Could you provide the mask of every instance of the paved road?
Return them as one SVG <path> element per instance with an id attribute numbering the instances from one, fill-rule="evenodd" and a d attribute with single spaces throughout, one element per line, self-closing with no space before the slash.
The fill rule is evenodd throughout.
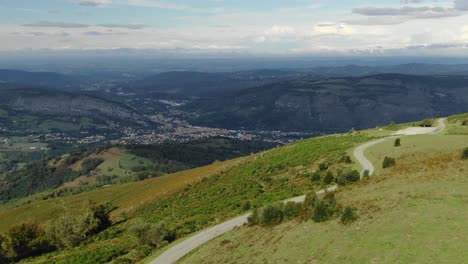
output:
<path id="1" fill-rule="evenodd" d="M 150 263 L 153 264 L 171 264 L 175 263 L 187 254 L 198 247 L 212 239 L 235 228 L 236 227 L 241 226 L 247 223 L 247 220 L 251 213 L 249 213 L 233 219 L 200 232 L 197 234 L 181 242 L 170 248 L 163 253 Z M 305 195 L 293 198 L 284 201 L 282 202 L 287 202 L 291 201 L 296 202 L 301 202 L 305 200 Z M 337 189 L 337 186 L 332 186 L 325 190 L 321 190 L 316 193 L 321 194 L 327 191 L 333 191 Z"/>
<path id="2" fill-rule="evenodd" d="M 200 232 L 193 236 L 171 247 L 151 262 L 151 264 L 171 264 L 175 263 L 190 252 L 200 246 L 212 239 L 221 235 L 239 226 L 246 224 L 247 220 L 251 213 L 248 213 Z M 363 170 L 369 170 L 371 176 L 374 171 L 374 167 L 370 161 L 365 157 L 364 152 L 365 149 L 373 145 L 399 137 L 395 135 L 370 142 L 369 142 L 355 149 L 354 154 L 363 167 Z M 440 132 L 445 128 L 444 119 L 438 119 L 439 126 L 436 129 L 425 134 L 435 134 Z M 282 201 L 287 202 L 291 201 L 296 202 L 303 202 L 305 198 L 305 195 Z M 337 189 L 337 186 L 332 186 L 325 190 L 318 191 L 317 194 L 321 194 L 327 191 L 333 191 Z"/>
<path id="3" fill-rule="evenodd" d="M 364 173 L 365 170 L 369 171 L 369 176 L 373 174 L 375 170 L 375 169 L 372 163 L 365 157 L 364 152 L 368 147 L 400 137 L 402 135 L 393 135 L 388 137 L 369 142 L 366 143 L 358 147 L 354 150 L 354 155 L 363 168 L 361 174 L 361 178 L 363 177 Z M 444 130 L 445 128 L 445 122 L 446 118 L 441 118 L 437 120 L 438 124 L 438 125 L 435 129 L 422 131 L 418 134 L 436 134 Z"/>

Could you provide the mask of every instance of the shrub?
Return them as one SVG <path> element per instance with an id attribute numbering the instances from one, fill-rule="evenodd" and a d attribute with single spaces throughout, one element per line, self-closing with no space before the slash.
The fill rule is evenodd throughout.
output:
<path id="1" fill-rule="evenodd" d="M 317 194 L 315 192 L 311 192 L 306 195 L 306 196 L 303 204 L 305 208 L 309 209 L 313 209 L 316 205 L 318 200 Z"/>
<path id="2" fill-rule="evenodd" d="M 324 222 L 330 219 L 328 212 L 328 205 L 322 200 L 320 200 L 316 205 L 314 208 L 312 219 L 316 222 Z"/>
<path id="3" fill-rule="evenodd" d="M 251 226 L 256 225 L 260 223 L 260 217 L 258 209 L 255 209 L 252 213 L 248 218 L 247 221 L 248 219 L 248 225 Z"/>
<path id="4" fill-rule="evenodd" d="M 31 222 L 27 222 L 12 227 L 7 231 L 8 240 L 6 244 L 7 250 L 11 252 L 12 256 L 15 260 L 20 260 L 28 257 L 35 256 L 55 250 L 51 244 L 47 238 L 46 240 L 45 232 L 37 223 Z"/>
<path id="5" fill-rule="evenodd" d="M 281 205 L 270 205 L 265 208 L 262 213 L 262 223 L 265 225 L 272 225 L 279 224 L 283 221 L 284 215 L 282 210 Z"/>
<path id="6" fill-rule="evenodd" d="M 352 161 L 350 157 L 351 156 L 346 155 L 342 157 L 341 161 L 345 163 L 350 164 L 352 163 Z"/>
<path id="7" fill-rule="evenodd" d="M 366 178 L 370 176 L 370 171 L 368 170 L 364 170 L 362 176 L 364 178 Z"/>
<path id="8" fill-rule="evenodd" d="M 330 171 L 328 171 L 323 180 L 324 185 L 332 184 L 331 183 L 335 181 L 333 173 Z"/>
<path id="9" fill-rule="evenodd" d="M 466 119 L 462 121 L 461 125 L 464 126 L 468 126 L 468 119 Z"/>
<path id="10" fill-rule="evenodd" d="M 76 246 L 80 243 L 86 238 L 87 228 L 83 216 L 72 217 L 69 213 L 52 222 L 49 226 L 47 232 L 53 244 L 58 248 L 72 248 Z"/>
<path id="11" fill-rule="evenodd" d="M 156 224 L 146 223 L 139 219 L 136 224 L 135 224 L 130 228 L 130 232 L 136 237 L 141 245 L 145 245 L 154 247 L 159 248 L 165 239 L 166 235 L 168 232 L 164 224 Z"/>
<path id="12" fill-rule="evenodd" d="M 433 125 L 433 120 L 429 119 L 426 119 L 424 120 L 420 123 L 421 128 L 422 127 L 432 127 Z"/>
<path id="13" fill-rule="evenodd" d="M 321 163 L 319 166 L 319 169 L 322 171 L 324 171 L 328 169 L 329 168 L 329 164 L 327 162 L 323 162 L 325 163 Z"/>
<path id="14" fill-rule="evenodd" d="M 337 183 L 342 186 L 350 183 L 355 182 L 360 180 L 360 173 L 356 170 L 343 170 L 345 171 L 341 171 L 337 179 Z"/>
<path id="15" fill-rule="evenodd" d="M 394 146 L 397 147 L 401 146 L 401 139 L 399 138 L 397 138 L 394 143 Z"/>
<path id="16" fill-rule="evenodd" d="M 357 219 L 357 215 L 352 207 L 348 206 L 347 205 L 344 209 L 344 211 L 340 219 L 340 222 L 345 225 L 350 223 L 356 220 Z"/>
<path id="17" fill-rule="evenodd" d="M 466 148 L 462 151 L 462 158 L 464 159 L 468 159 L 468 147 Z"/>
<path id="18" fill-rule="evenodd" d="M 321 177 L 320 173 L 318 172 L 316 172 L 311 175 L 311 180 L 314 182 L 320 181 Z"/>
<path id="19" fill-rule="evenodd" d="M 385 157 L 382 165 L 383 168 L 387 168 L 392 167 L 396 165 L 396 162 L 394 158 L 389 157 Z"/>
<path id="20" fill-rule="evenodd" d="M 287 202 L 284 207 L 283 212 L 285 218 L 290 219 L 299 216 L 299 215 L 301 211 L 302 205 L 301 203 L 291 202 Z"/>
<path id="21" fill-rule="evenodd" d="M 0 263 L 6 263 L 8 262 L 8 258 L 7 253 L 5 249 L 6 238 L 2 235 L 0 233 Z"/>
<path id="22" fill-rule="evenodd" d="M 112 225 L 109 214 L 113 209 L 114 207 L 109 204 L 105 205 L 97 205 L 91 201 L 89 206 L 82 215 L 74 216 L 68 214 L 61 217 L 51 223 L 47 231 L 48 236 L 56 247 L 61 248 L 72 248 L 78 245 L 87 238 L 106 229 Z"/>

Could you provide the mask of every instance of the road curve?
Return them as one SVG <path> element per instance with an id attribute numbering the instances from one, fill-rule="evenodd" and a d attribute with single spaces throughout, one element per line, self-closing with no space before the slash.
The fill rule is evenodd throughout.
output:
<path id="1" fill-rule="evenodd" d="M 178 261 L 193 250 L 212 239 L 217 237 L 239 226 L 246 224 L 251 213 L 248 213 L 202 231 L 191 237 L 171 247 L 156 258 L 149 263 L 153 264 L 172 264 Z M 364 152 L 368 147 L 399 137 L 400 136 L 394 135 L 366 143 L 356 148 L 354 154 L 356 158 L 363 168 L 361 175 L 361 178 L 365 170 L 369 170 L 369 175 L 372 175 L 375 169 L 372 163 L 365 157 Z M 444 118 L 438 120 L 438 126 L 435 130 L 425 133 L 420 134 L 436 134 L 445 129 Z M 305 195 L 285 200 L 282 202 L 303 202 L 305 198 Z M 326 189 L 318 191 L 317 194 L 322 194 L 328 191 L 335 191 L 339 186 L 332 186 Z"/>
<path id="2" fill-rule="evenodd" d="M 151 262 L 151 264 L 171 264 L 175 263 L 187 254 L 198 247 L 212 239 L 237 227 L 246 224 L 251 213 L 249 213 L 244 215 L 237 217 L 228 221 L 202 231 L 195 235 L 175 245 L 167 250 Z M 285 200 L 284 202 L 303 202 L 305 198 L 305 195 Z M 333 191 L 337 189 L 337 186 L 332 186 L 326 189 L 318 191 L 317 194 L 322 194 L 327 191 Z"/>
<path id="3" fill-rule="evenodd" d="M 361 174 L 361 178 L 362 178 L 366 169 L 369 173 L 369 176 L 373 174 L 375 170 L 375 168 L 371 162 L 365 157 L 364 152 L 368 147 L 397 138 L 404 135 L 393 135 L 388 137 L 382 138 L 374 141 L 368 142 L 358 147 L 354 150 L 354 155 L 359 163 L 361 164 L 362 168 Z M 439 133 L 445 129 L 445 122 L 446 118 L 441 118 L 437 120 L 438 126 L 434 129 L 420 132 L 419 135 L 426 134 L 433 135 Z"/>

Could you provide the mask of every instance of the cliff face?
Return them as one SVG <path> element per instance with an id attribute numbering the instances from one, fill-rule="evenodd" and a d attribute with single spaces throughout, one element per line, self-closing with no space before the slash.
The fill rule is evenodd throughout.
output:
<path id="1" fill-rule="evenodd" d="M 234 128 L 242 127 L 250 129 L 258 129 L 319 132 L 332 132 L 345 131 L 351 128 L 364 128 L 387 124 L 392 121 L 401 122 L 421 119 L 438 115 L 448 115 L 468 111 L 468 77 L 432 77 L 393 75 L 381 75 L 359 78 L 345 78 L 316 81 L 298 81 L 284 82 L 257 88 L 249 89 L 221 99 L 197 101 L 187 106 L 185 109 L 196 114 L 190 116 L 193 123 Z"/>

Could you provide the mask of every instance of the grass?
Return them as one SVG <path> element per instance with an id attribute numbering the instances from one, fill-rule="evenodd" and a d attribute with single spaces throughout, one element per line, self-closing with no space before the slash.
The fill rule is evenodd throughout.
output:
<path id="1" fill-rule="evenodd" d="M 460 159 L 459 152 L 439 153 L 426 153 L 415 149 L 401 156 L 400 165 L 366 181 L 343 188 L 337 194 L 337 198 L 340 203 L 357 207 L 360 218 L 355 223 L 346 226 L 339 224 L 338 220 L 319 224 L 311 221 L 286 223 L 273 228 L 253 227 L 242 227 L 216 238 L 188 255 L 181 263 L 464 263 L 468 257 L 466 250 L 466 232 L 468 225 L 466 218 L 466 208 L 468 183 L 466 179 L 468 168 L 468 163 Z"/>
<path id="2" fill-rule="evenodd" d="M 56 217 L 65 212 L 78 213 L 83 209 L 89 199 L 100 203 L 111 202 L 119 208 L 113 214 L 114 218 L 118 218 L 119 214 L 123 212 L 132 213 L 137 207 L 156 202 L 170 195 L 186 186 L 188 184 L 192 184 L 202 179 L 213 175 L 226 167 L 236 163 L 238 161 L 234 160 L 229 162 L 214 164 L 207 166 L 170 175 L 163 176 L 143 181 L 108 187 L 76 195 L 42 201 L 27 202 L 34 197 L 26 198 L 0 206 L 0 232 L 4 232 L 14 224 L 30 220 L 34 220 L 39 222 L 44 223 Z"/>
<path id="3" fill-rule="evenodd" d="M 462 125 L 463 122 L 468 122 L 468 113 L 466 114 L 462 114 L 454 116 L 448 118 L 447 127 L 446 133 L 452 135 L 468 135 L 468 125 Z"/>
<path id="4" fill-rule="evenodd" d="M 429 153 L 433 152 L 444 153 L 448 153 L 458 149 L 462 149 L 464 147 L 468 147 L 468 141 L 465 136 L 451 135 L 419 135 L 415 136 L 409 136 L 401 137 L 401 147 L 394 147 L 394 140 L 391 140 L 372 146 L 365 150 L 365 155 L 374 165 L 376 170 L 376 174 L 382 173 L 382 163 L 385 157 L 386 156 L 396 158 L 397 167 L 401 157 L 411 153 Z"/>

